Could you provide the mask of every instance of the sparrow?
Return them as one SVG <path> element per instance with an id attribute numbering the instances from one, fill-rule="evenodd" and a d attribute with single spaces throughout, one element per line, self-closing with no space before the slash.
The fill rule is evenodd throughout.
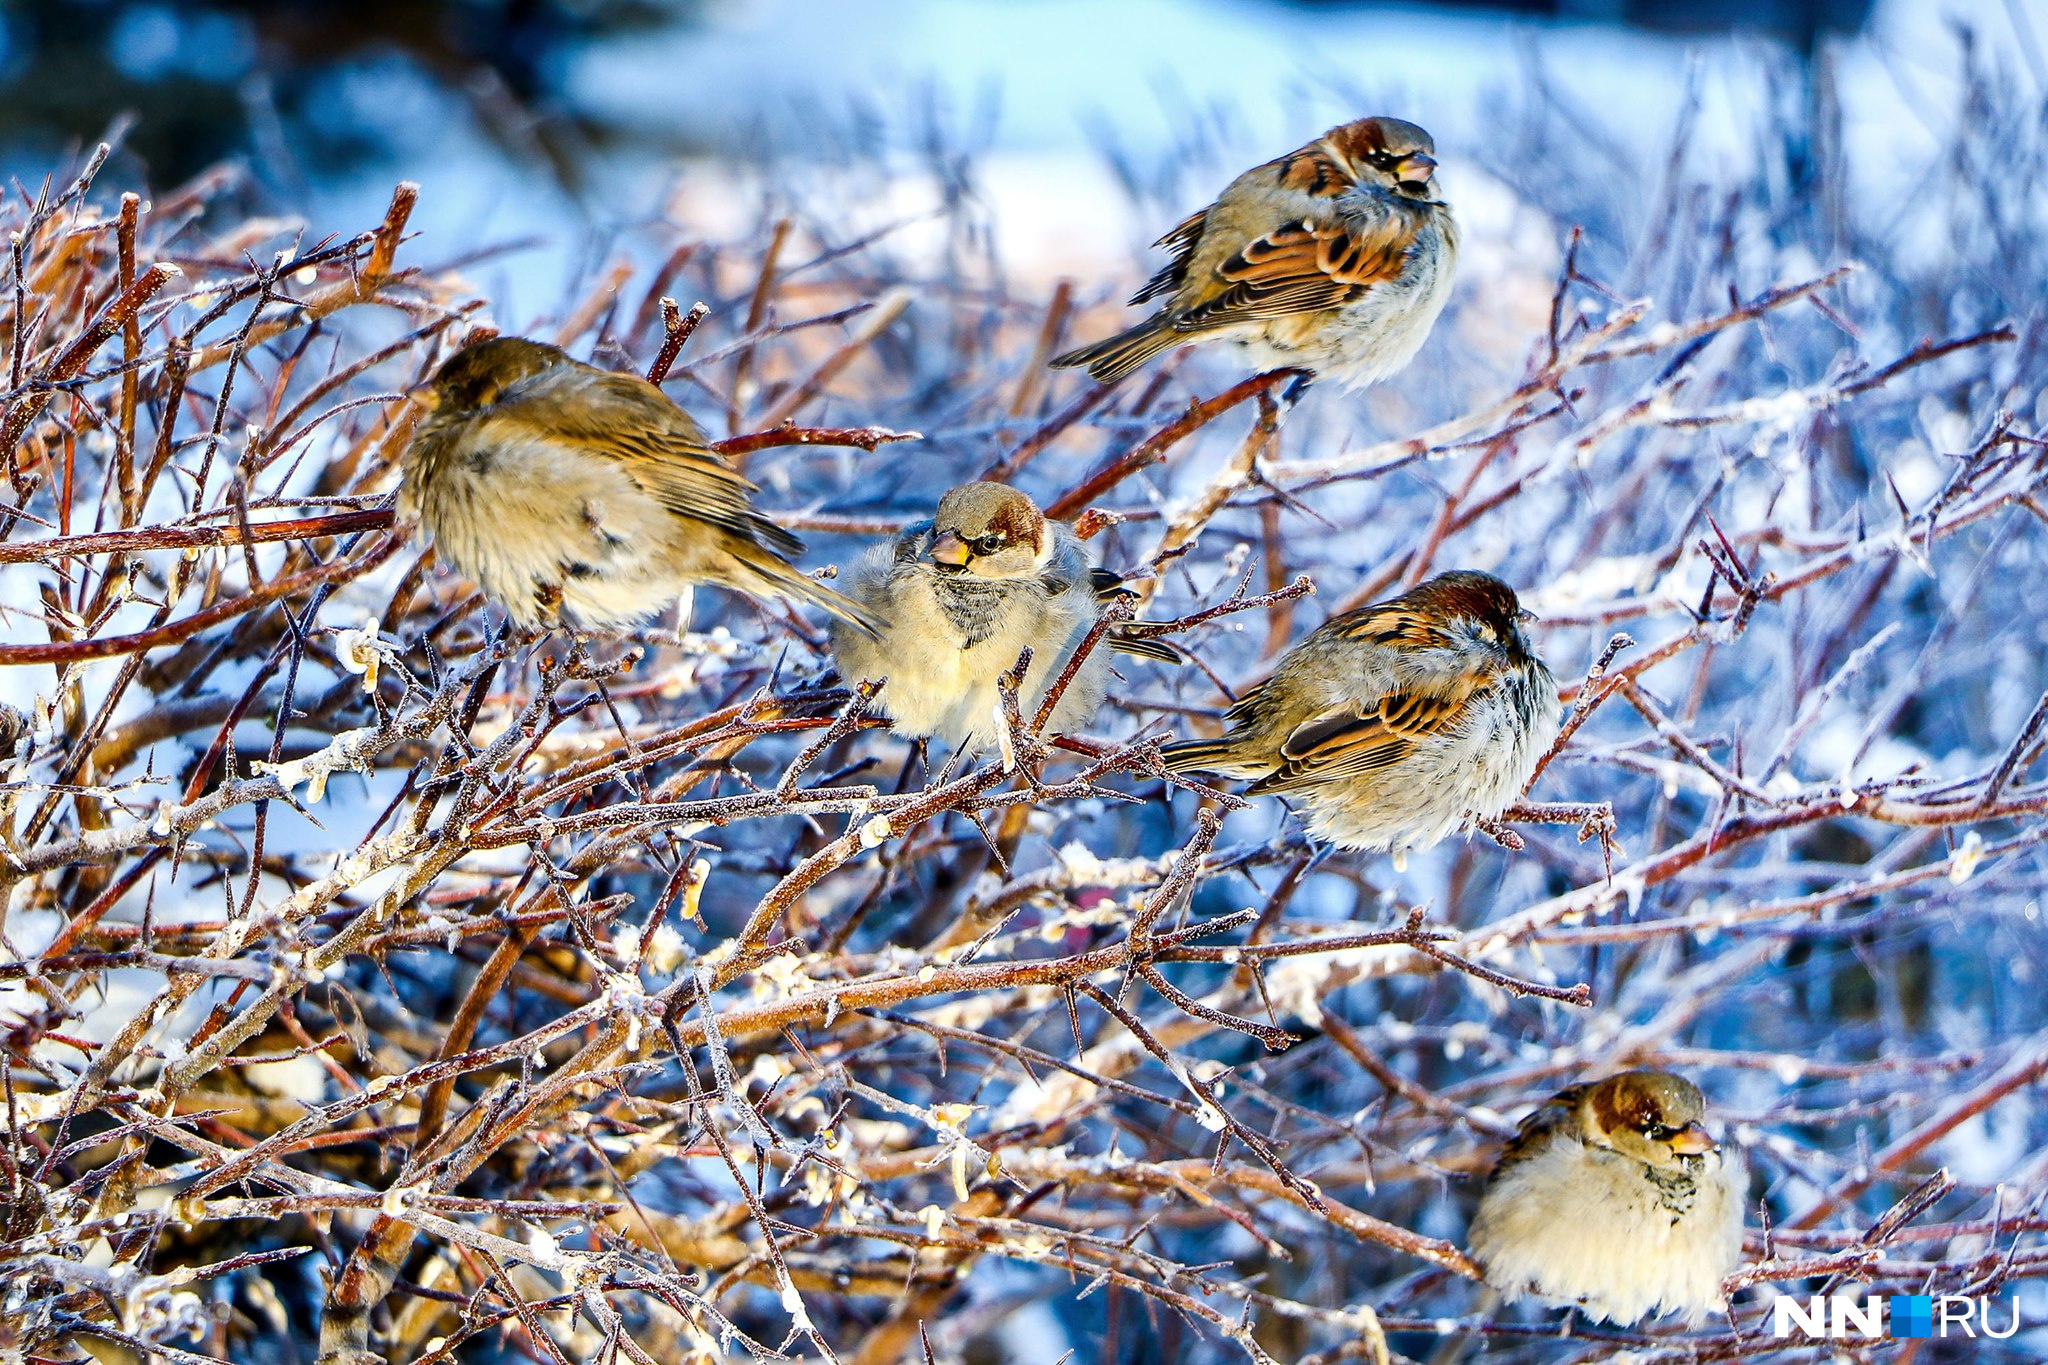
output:
<path id="1" fill-rule="evenodd" d="M 706 583 L 749 594 L 808 602 L 867 631 L 880 628 L 878 619 L 792 566 L 803 543 L 751 508 L 755 486 L 723 462 L 696 422 L 655 385 L 633 375 L 608 372 L 575 360 L 557 346 L 499 335 L 464 347 L 409 396 L 426 411 L 401 459 L 400 510 L 427 526 L 442 557 L 479 584 L 522 628 L 565 623 L 579 629 L 616 630 L 642 622 L 677 600 L 687 621 L 693 584 Z"/>
<path id="2" fill-rule="evenodd" d="M 1164 301 L 1153 317 L 1107 340 L 1059 355 L 1053 368 L 1084 367 L 1101 383 L 1114 382 L 1174 346 L 1212 338 L 1237 339 L 1261 369 L 1297 368 L 1356 387 L 1376 382 L 1404 367 L 1419 349 L 1449 297 L 1459 237 L 1448 206 L 1435 197 L 1433 141 L 1424 129 L 1393 117 L 1369 117 L 1334 128 L 1310 144 L 1239 175 L 1210 206 L 1185 219 L 1155 243 L 1172 258 L 1129 302 Z"/>
<path id="3" fill-rule="evenodd" d="M 1726 1306 L 1721 1284 L 1740 1262 L 1747 1171 L 1739 1152 L 1719 1146 L 1703 1125 L 1705 1098 L 1691 1081 L 1662 1071 L 1634 1070 L 1559 1092 L 1524 1120 L 1496 1163 L 1468 1234 L 1469 1253 L 1484 1268 L 1487 1282 L 1509 1301 L 1528 1295 L 1581 1308 L 1592 1320 L 1628 1325 L 1655 1311 L 1682 1311 L 1689 1325 Z"/>
<path id="4" fill-rule="evenodd" d="M 974 482 L 952 489 L 940 499 L 934 515 L 867 549 L 845 572 L 845 590 L 867 613 L 888 623 L 873 637 L 836 621 L 830 635 L 838 670 L 847 679 L 885 680 L 876 704 L 898 734 L 915 739 L 937 738 L 970 756 L 994 743 L 1001 725 L 997 681 L 1029 647 L 1033 656 L 1019 691 L 1020 710 L 1027 724 L 1098 618 L 1101 601 L 1119 588 L 1119 576 L 1090 567 L 1084 546 L 1068 524 L 1050 520 L 1026 493 L 995 482 Z M 1049 731 L 1070 731 L 1086 723 L 1103 701 L 1110 678 L 1109 650 L 1098 647 L 1079 666 L 1048 720 Z M 1111 636 L 1106 645 L 1148 657 L 1179 659 L 1171 647 L 1148 640 Z"/>
<path id="5" fill-rule="evenodd" d="M 1428 580 L 1401 596 L 1331 617 L 1286 654 L 1271 676 L 1245 693 L 1225 714 L 1227 729 L 1219 739 L 1172 742 L 1161 751 L 1169 769 L 1252 779 L 1249 791 L 1290 797 L 1302 810 L 1309 834 L 1345 849 L 1396 852 L 1429 847 L 1475 818 L 1492 819 L 1518 799 L 1559 730 L 1561 710 L 1555 679 L 1531 648 L 1522 626 L 1531 619 L 1509 586 L 1486 573 L 1453 570 Z"/>

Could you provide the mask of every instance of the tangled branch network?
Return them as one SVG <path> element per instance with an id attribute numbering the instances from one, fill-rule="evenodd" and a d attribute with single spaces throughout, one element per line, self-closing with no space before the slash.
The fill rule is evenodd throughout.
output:
<path id="1" fill-rule="evenodd" d="M 1911 223 L 1853 196 L 1856 168 L 1802 126 L 1766 127 L 1742 177 L 1705 179 L 1681 141 L 1641 202 L 1611 203 L 1534 155 L 1443 171 L 1519 209 L 1469 215 L 1458 291 L 1406 374 L 1353 398 L 1187 351 L 1107 386 L 1043 362 L 1126 321 L 1111 280 L 1053 284 L 1006 274 L 963 158 L 850 166 L 726 238 L 649 223 L 550 317 L 496 317 L 452 244 L 409 233 L 411 184 L 368 232 L 311 245 L 275 219 L 243 219 L 225 172 L 152 199 L 106 187 L 100 163 L 6 202 L 0 668 L 0 1018 L 7 1053 L 0 1139 L 0 1354 L 11 1360 L 590 1361 L 1122 1359 L 1656 1361 L 1816 1358 L 1768 1330 L 1778 1292 L 2002 1295 L 2037 1325 L 1980 1358 L 2038 1359 L 2048 1273 L 2040 903 L 2048 730 L 2048 461 L 2037 398 L 2048 231 L 2033 200 L 1916 193 Z M 820 626 L 783 606 L 700 592 L 694 620 L 621 636 L 523 635 L 394 518 L 392 488 L 417 415 L 401 396 L 487 325 L 661 382 L 821 566 L 930 514 L 938 491 L 980 477 L 1024 487 L 1126 580 L 1079 656 L 1120 630 L 1174 642 L 1185 663 L 1128 658 L 1086 733 L 1053 733 L 1006 681 L 1002 741 L 982 757 L 921 769 L 865 685 L 831 676 Z M 1216 731 L 1222 709 L 1327 612 L 1376 602 L 1454 566 L 1514 583 L 1565 698 L 1563 729 L 1520 806 L 1406 863 L 1317 850 L 1281 805 L 1166 771 L 1161 740 Z M 1558 1089 L 1630 1067 L 1693 1077 L 1751 1169 L 1745 1248 L 1726 1315 L 1616 1327 L 1483 1296 L 1461 1232 L 1514 1118 Z M 2043 169 L 2032 101 L 1983 78 L 1928 162 L 1963 166 L 1996 145 L 2014 186 Z M 844 230 L 908 180 L 944 189 L 939 217 Z M 1514 136 L 1541 146 L 1566 116 L 1539 104 Z"/>

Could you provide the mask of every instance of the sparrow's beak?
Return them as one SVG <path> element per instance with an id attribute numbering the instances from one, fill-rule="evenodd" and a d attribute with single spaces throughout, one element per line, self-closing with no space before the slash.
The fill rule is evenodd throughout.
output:
<path id="1" fill-rule="evenodd" d="M 1669 1146 L 1675 1153 L 1688 1156 L 1703 1155 L 1717 1150 L 1717 1144 L 1701 1124 L 1694 1122 L 1681 1129 L 1669 1139 Z"/>
<path id="2" fill-rule="evenodd" d="M 1395 167 L 1399 181 L 1427 184 L 1431 179 L 1438 164 L 1434 158 L 1424 153 L 1416 152 L 1404 156 L 1396 163 Z"/>
<path id="3" fill-rule="evenodd" d="M 441 395 L 437 387 L 429 381 L 407 388 L 404 395 L 408 401 L 430 414 L 440 407 Z"/>
<path id="4" fill-rule="evenodd" d="M 955 532 L 947 531 L 934 538 L 927 550 L 928 557 L 936 563 L 956 568 L 964 567 L 971 557 L 971 550 Z"/>

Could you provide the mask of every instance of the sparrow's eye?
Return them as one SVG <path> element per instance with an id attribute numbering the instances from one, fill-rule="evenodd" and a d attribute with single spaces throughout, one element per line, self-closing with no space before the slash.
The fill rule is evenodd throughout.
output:
<path id="1" fill-rule="evenodd" d="M 1003 540 L 1001 536 L 996 534 L 988 534 L 974 538 L 969 542 L 976 553 L 984 555 L 991 555 L 1003 549 Z"/>
<path id="2" fill-rule="evenodd" d="M 1398 163 L 1399 158 L 1389 151 L 1378 151 L 1367 155 L 1365 159 L 1369 165 L 1376 169 L 1384 171 L 1392 170 Z"/>
<path id="3" fill-rule="evenodd" d="M 1646 1136 L 1657 1142 L 1667 1142 L 1672 1138 L 1676 1136 L 1679 1130 L 1672 1126 L 1661 1124 L 1654 1124 L 1646 1130 Z"/>

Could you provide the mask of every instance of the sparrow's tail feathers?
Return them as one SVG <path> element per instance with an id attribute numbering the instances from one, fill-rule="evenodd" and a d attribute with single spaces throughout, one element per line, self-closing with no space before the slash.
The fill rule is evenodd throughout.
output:
<path id="1" fill-rule="evenodd" d="M 758 514 L 751 514 L 748 519 L 753 538 L 784 559 L 794 559 L 805 551 L 804 541 L 767 518 Z"/>
<path id="2" fill-rule="evenodd" d="M 846 621 L 870 636 L 879 639 L 888 622 L 868 608 L 843 594 L 799 572 L 785 587 L 788 595 Z"/>
<path id="3" fill-rule="evenodd" d="M 765 592 L 780 598 L 787 598 L 832 614 L 879 639 L 888 622 L 839 591 L 826 587 L 802 569 L 776 561 L 774 568 L 763 572 Z"/>
<path id="4" fill-rule="evenodd" d="M 1201 771 L 1220 772 L 1233 769 L 1237 766 L 1232 758 L 1232 742 L 1226 738 L 1206 740 L 1182 740 L 1162 746 L 1161 753 L 1165 765 L 1170 771 L 1179 772 Z"/>
<path id="5" fill-rule="evenodd" d="M 1187 663 L 1187 656 L 1176 646 L 1164 640 L 1146 637 L 1134 637 L 1111 632 L 1107 644 L 1114 650 L 1136 657 L 1179 666 Z"/>
<path id="6" fill-rule="evenodd" d="M 1114 382 L 1137 369 L 1158 355 L 1188 340 L 1184 333 L 1176 332 L 1161 319 L 1153 319 L 1098 343 L 1061 354 L 1049 362 L 1052 368 L 1085 367 L 1091 376 L 1105 384 Z"/>
<path id="7" fill-rule="evenodd" d="M 878 638 L 886 622 L 864 606 L 816 580 L 788 561 L 783 554 L 802 553 L 802 541 L 763 518 L 755 518 L 754 535 L 748 540 L 728 539 L 727 550 L 743 570 L 730 585 L 763 597 L 785 597 L 823 610 Z"/>

